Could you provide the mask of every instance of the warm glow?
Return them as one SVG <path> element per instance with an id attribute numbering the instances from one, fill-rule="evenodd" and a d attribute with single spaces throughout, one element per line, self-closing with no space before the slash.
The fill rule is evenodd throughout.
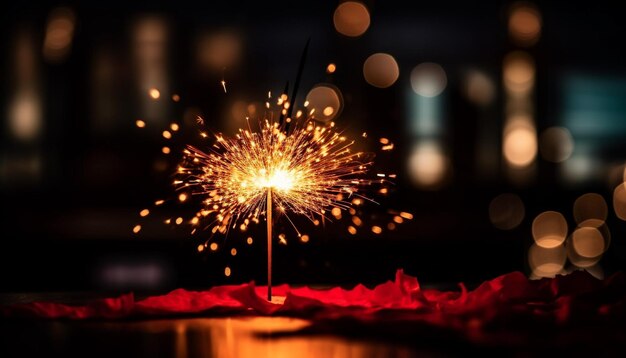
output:
<path id="1" fill-rule="evenodd" d="M 43 55 L 46 60 L 50 62 L 61 62 L 66 59 L 70 51 L 75 28 L 75 13 L 71 8 L 60 7 L 53 10 L 50 15 L 47 25 L 43 47 Z"/>
<path id="2" fill-rule="evenodd" d="M 137 233 L 142 229 L 141 225 L 136 225 L 135 227 L 134 225 L 133 232 L 133 233 Z"/>
<path id="3" fill-rule="evenodd" d="M 167 131 L 163 131 L 162 134 L 162 136 L 166 139 L 171 139 L 172 137 L 172 136 L 171 132 Z"/>
<path id="4" fill-rule="evenodd" d="M 141 217 L 145 217 L 145 216 L 149 215 L 150 212 L 149 209 L 143 209 L 142 211 L 141 209 L 140 215 Z"/>
<path id="5" fill-rule="evenodd" d="M 601 221 L 605 221 L 608 214 L 608 208 L 605 200 L 601 195 L 594 193 L 588 193 L 583 195 L 582 195 L 574 201 L 573 214 L 576 222 L 579 223 L 589 219 L 597 219 Z"/>
<path id="6" fill-rule="evenodd" d="M 173 184 L 186 191 L 185 197 L 196 194 L 210 213 L 206 218 L 209 230 L 224 234 L 232 227 L 244 230 L 250 221 L 258 223 L 261 216 L 267 217 L 268 198 L 271 194 L 273 210 L 287 217 L 287 221 L 298 231 L 289 217 L 290 213 L 307 216 L 313 223 L 319 223 L 318 218 L 346 210 L 358 199 L 363 200 L 359 193 L 361 186 L 369 185 L 370 181 L 358 177 L 369 169 L 368 154 L 351 151 L 352 142 L 334 129 L 334 123 L 319 124 L 309 119 L 304 122 L 291 123 L 289 129 L 269 121 L 262 122 L 258 131 L 240 129 L 238 135 L 229 138 L 217 134 L 215 142 L 206 153 L 189 145 L 184 152 L 184 158 L 177 173 L 178 177 Z M 285 234 L 279 234 L 280 243 L 287 244 Z M 288 98 L 285 94 L 278 99 L 283 103 Z"/>
<path id="7" fill-rule="evenodd" d="M 179 102 L 180 100 L 180 96 L 177 94 L 173 94 L 172 97 L 171 96 L 173 102 Z"/>
<path id="8" fill-rule="evenodd" d="M 535 66 L 534 61 L 528 53 L 520 51 L 515 51 L 510 53 L 504 58 L 503 69 L 503 79 L 506 90 L 513 94 L 526 94 L 533 87 L 535 79 Z"/>
<path id="9" fill-rule="evenodd" d="M 482 71 L 474 70 L 468 72 L 465 78 L 464 85 L 464 91 L 467 98 L 476 105 L 482 106 L 486 106 L 492 103 L 496 94 L 496 87 L 493 79 Z"/>
<path id="10" fill-rule="evenodd" d="M 171 123 L 170 125 L 170 129 L 173 131 L 178 131 L 180 127 L 179 126 L 177 123 Z"/>
<path id="11" fill-rule="evenodd" d="M 162 153 L 165 154 L 169 154 L 171 152 L 170 148 L 165 146 L 166 147 L 162 147 Z"/>
<path id="12" fill-rule="evenodd" d="M 435 97 L 442 93 L 447 85 L 447 77 L 445 71 L 439 64 L 426 62 L 418 65 L 412 70 L 410 78 L 412 89 L 419 95 L 425 97 Z"/>
<path id="13" fill-rule="evenodd" d="M 504 230 L 510 230 L 518 226 L 524 218 L 525 214 L 525 206 L 521 199 L 517 194 L 506 193 L 497 196 L 489 203 L 489 219 L 496 228 Z"/>
<path id="14" fill-rule="evenodd" d="M 236 248 L 232 248 L 230 252 L 232 256 L 236 256 L 237 254 L 237 250 Z"/>
<path id="15" fill-rule="evenodd" d="M 594 258 L 603 254 L 605 249 L 605 242 L 602 235 L 598 229 L 591 227 L 579 227 L 572 235 L 572 243 L 574 251 L 579 255 L 585 258 Z"/>
<path id="16" fill-rule="evenodd" d="M 293 186 L 293 174 L 287 171 L 282 169 L 278 169 L 271 173 L 267 174 L 261 171 L 260 176 L 252 180 L 258 188 L 270 188 L 279 190 L 284 191 L 289 191 Z M 244 181 L 243 183 L 247 185 Z"/>
<path id="17" fill-rule="evenodd" d="M 228 277 L 231 275 L 231 268 L 227 266 L 228 267 L 225 267 L 224 274 L 227 278 Z"/>
<path id="18" fill-rule="evenodd" d="M 300 238 L 301 242 L 305 243 L 309 242 L 309 236 L 305 234 L 306 235 L 302 235 Z"/>
<path id="19" fill-rule="evenodd" d="M 567 256 L 567 253 L 565 247 L 561 245 L 553 248 L 543 248 L 533 243 L 528 252 L 528 262 L 534 276 L 537 277 L 553 277 L 558 274 L 563 270 Z"/>
<path id="20" fill-rule="evenodd" d="M 160 91 L 158 89 L 154 88 L 153 88 L 149 90 L 149 94 L 151 98 L 156 100 L 156 99 L 160 98 Z"/>
<path id="21" fill-rule="evenodd" d="M 513 6 L 509 19 L 508 26 L 510 36 L 517 44 L 524 46 L 529 46 L 535 44 L 539 38 L 541 30 L 541 18 L 538 10 L 532 5 L 528 3 L 521 3 Z"/>
<path id="22" fill-rule="evenodd" d="M 348 226 L 347 231 L 348 229 L 348 232 L 352 235 L 356 235 L 357 233 L 357 229 L 353 226 Z"/>
<path id="23" fill-rule="evenodd" d="M 620 219 L 626 221 L 626 183 L 620 183 L 615 189 L 613 193 L 613 206 L 616 216 Z"/>
<path id="24" fill-rule="evenodd" d="M 379 226 L 372 226 L 371 231 L 376 234 L 378 234 L 382 233 L 382 228 Z"/>
<path id="25" fill-rule="evenodd" d="M 385 88 L 389 87 L 395 83 L 399 76 L 399 68 L 397 63 L 393 56 L 385 53 L 375 53 L 367 58 L 363 66 L 363 74 L 366 81 L 372 86 L 380 88 Z"/>
<path id="26" fill-rule="evenodd" d="M 330 63 L 330 65 L 329 63 L 326 69 L 326 72 L 330 74 L 334 73 L 336 70 L 336 65 L 334 63 Z"/>
<path id="27" fill-rule="evenodd" d="M 216 243 L 211 243 L 209 246 L 210 250 L 215 251 L 218 249 L 218 244 Z"/>
<path id="28" fill-rule="evenodd" d="M 178 197 L 179 201 L 184 202 L 187 198 L 187 194 L 183 193 L 180 193 Z"/>
<path id="29" fill-rule="evenodd" d="M 519 126 L 506 132 L 503 139 L 503 154 L 508 163 L 515 167 L 525 167 L 532 163 L 536 156 L 537 152 L 537 141 L 535 129 L 529 126 Z"/>
<path id="30" fill-rule="evenodd" d="M 143 120 L 136 120 L 136 123 L 135 123 L 138 128 L 143 128 L 147 125 L 146 124 Z"/>
<path id="31" fill-rule="evenodd" d="M 366 7 L 362 3 L 354 1 L 347 1 L 340 4 L 336 9 L 334 13 L 333 20 L 336 30 L 343 35 L 351 37 L 357 37 L 362 35 L 368 28 L 370 24 L 370 14 Z"/>
<path id="32" fill-rule="evenodd" d="M 409 173 L 415 184 L 425 188 L 435 188 L 442 183 L 445 178 L 448 165 L 447 157 L 441 151 L 440 147 L 430 142 L 426 142 L 415 147 L 409 161 Z"/>
<path id="33" fill-rule="evenodd" d="M 308 108 L 311 113 L 312 111 L 312 117 L 320 121 L 328 122 L 337 116 L 342 108 L 343 104 L 343 100 L 341 94 L 337 88 L 328 84 L 320 84 L 311 89 L 305 98 L 309 103 Z"/>
<path id="34" fill-rule="evenodd" d="M 246 241 L 248 245 L 251 245 L 253 243 L 253 239 L 252 237 L 248 237 Z"/>
<path id="35" fill-rule="evenodd" d="M 561 213 L 553 211 L 547 211 L 538 215 L 534 220 L 532 224 L 532 234 L 536 244 L 543 248 L 554 248 L 561 245 L 565 241 L 568 230 L 567 222 Z"/>

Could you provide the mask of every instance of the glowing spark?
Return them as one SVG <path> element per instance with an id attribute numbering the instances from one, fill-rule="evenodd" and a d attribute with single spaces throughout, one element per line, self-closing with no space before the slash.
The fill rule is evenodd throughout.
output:
<path id="1" fill-rule="evenodd" d="M 163 147 L 162 148 L 162 153 L 164 154 L 168 154 L 172 151 L 171 150 L 169 147 L 165 146 Z"/>
<path id="2" fill-rule="evenodd" d="M 222 86 L 225 93 L 227 93 L 226 85 L 226 81 L 225 80 L 221 80 L 220 82 Z"/>
<path id="3" fill-rule="evenodd" d="M 139 232 L 141 229 L 142 228 L 141 225 L 136 225 L 133 229 L 133 233 L 135 233 L 135 234 Z"/>
<path id="4" fill-rule="evenodd" d="M 145 217 L 145 216 L 149 215 L 149 211 L 150 213 L 149 209 L 143 209 L 142 211 L 141 209 L 140 215 L 141 217 Z"/>
<path id="5" fill-rule="evenodd" d="M 136 123 L 135 123 L 138 128 L 143 128 L 147 125 L 146 124 L 143 120 L 136 120 Z"/>
<path id="6" fill-rule="evenodd" d="M 292 225 L 289 213 L 304 215 L 315 223 L 328 208 L 335 207 L 339 210 L 348 210 L 352 204 L 360 205 L 363 201 L 359 194 L 360 188 L 372 182 L 358 177 L 369 169 L 371 162 L 367 161 L 368 154 L 351 152 L 352 141 L 347 141 L 337 132 L 327 125 L 318 124 L 310 120 L 300 123 L 293 123 L 289 129 L 266 119 L 257 131 L 242 128 L 234 138 L 216 135 L 216 141 L 207 152 L 188 145 L 177 174 L 179 179 L 174 182 L 178 189 L 191 190 L 191 196 L 201 198 L 205 210 L 212 211 L 206 219 L 214 233 L 218 231 L 224 233 L 231 228 L 237 228 L 245 220 L 258 221 L 259 217 L 267 215 L 268 203 L 268 192 L 271 191 L 275 207 L 280 215 L 285 215 Z M 187 194 L 181 193 L 179 199 L 187 199 Z"/>
<path id="7" fill-rule="evenodd" d="M 372 226 L 371 231 L 376 234 L 378 234 L 382 233 L 382 228 L 378 226 Z"/>
<path id="8" fill-rule="evenodd" d="M 331 74 L 335 72 L 336 70 L 336 65 L 334 63 L 330 63 L 330 65 L 329 63 L 326 69 L 327 73 Z"/>
<path id="9" fill-rule="evenodd" d="M 204 125 L 205 124 L 204 120 L 201 116 L 197 116 L 196 119 L 196 123 L 200 125 Z"/>
<path id="10" fill-rule="evenodd" d="M 225 271 L 224 272 L 225 276 L 229 277 L 231 275 L 231 271 L 230 267 L 225 267 Z"/>
<path id="11" fill-rule="evenodd" d="M 301 242 L 305 243 L 309 242 L 309 236 L 305 234 L 306 235 L 302 235 L 300 238 Z"/>
<path id="12" fill-rule="evenodd" d="M 218 248 L 218 247 L 217 243 L 211 243 L 210 246 L 209 246 L 212 251 L 216 251 Z"/>
<path id="13" fill-rule="evenodd" d="M 177 123 L 171 123 L 170 127 L 172 131 L 178 131 L 180 127 L 179 126 Z"/>

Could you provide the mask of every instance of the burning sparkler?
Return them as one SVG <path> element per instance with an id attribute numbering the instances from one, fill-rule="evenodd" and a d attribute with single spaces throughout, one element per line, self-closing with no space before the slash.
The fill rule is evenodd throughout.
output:
<path id="1" fill-rule="evenodd" d="M 205 227 L 213 233 L 225 233 L 238 226 L 244 228 L 251 222 L 258 222 L 263 215 L 267 223 L 268 265 L 268 299 L 271 301 L 272 231 L 274 207 L 278 214 L 286 216 L 300 237 L 301 234 L 289 217 L 290 213 L 303 215 L 313 221 L 318 217 L 325 217 L 329 207 L 347 209 L 351 207 L 352 196 L 360 196 L 359 188 L 372 182 L 359 176 L 367 171 L 371 164 L 371 156 L 360 152 L 352 152 L 353 142 L 334 129 L 334 123 L 319 125 L 311 118 L 293 122 L 287 117 L 283 124 L 268 119 L 260 123 L 258 129 L 240 129 L 237 135 L 231 138 L 216 134 L 216 143 L 206 151 L 192 146 L 188 146 L 178 170 L 175 184 L 186 200 L 187 193 L 202 198 L 203 208 L 196 213 L 197 222 L 201 220 L 209 223 Z M 284 94 L 278 102 L 284 109 L 290 106 Z"/>

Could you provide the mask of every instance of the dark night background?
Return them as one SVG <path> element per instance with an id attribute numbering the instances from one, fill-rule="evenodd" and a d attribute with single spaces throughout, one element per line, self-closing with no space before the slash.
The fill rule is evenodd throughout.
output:
<path id="1" fill-rule="evenodd" d="M 232 134 L 251 103 L 263 103 L 268 90 L 278 95 L 288 81 L 293 83 L 304 44 L 311 40 L 297 100 L 301 103 L 312 86 L 327 82 L 342 91 L 342 110 L 335 122 L 357 136 L 366 131 L 370 150 L 379 150 L 378 138 L 387 137 L 396 145 L 392 152 L 378 152 L 377 166 L 399 177 L 380 206 L 369 206 L 361 216 L 381 221 L 389 208 L 412 213 L 414 217 L 391 231 L 386 229 L 378 236 L 366 228 L 352 236 L 342 224 L 314 230 L 303 221 L 301 227 L 312 239 L 302 244 L 286 225 L 287 245 L 275 245 L 275 282 L 299 284 L 332 284 L 377 283 L 391 278 L 398 267 L 430 284 L 475 283 L 516 269 L 531 274 L 527 256 L 533 241 L 532 220 L 543 211 L 556 210 L 567 219 L 570 235 L 576 227 L 572 204 L 582 193 L 598 193 L 607 201 L 611 245 L 592 272 L 600 276 L 624 269 L 626 224 L 614 211 L 614 189 L 622 182 L 626 149 L 626 66 L 624 6 L 602 1 L 523 3 L 504 1 L 465 2 L 445 1 L 365 1 L 372 23 L 359 38 L 340 35 L 332 22 L 338 1 L 196 2 L 15 2 L 3 6 L 0 17 L 0 119 L 0 185 L 1 204 L 0 289 L 4 291 L 123 290 L 163 291 L 177 287 L 197 287 L 265 280 L 265 250 L 262 226 L 250 247 L 244 242 L 248 235 L 232 234 L 217 252 L 196 252 L 201 239 L 161 223 L 166 218 L 193 214 L 190 206 L 172 205 L 141 219 L 137 213 L 161 197 L 173 196 L 170 174 L 175 170 L 177 153 L 195 132 L 195 115 L 203 115 L 209 129 Z M 568 129 L 575 147 L 566 160 L 554 164 L 541 149 L 524 169 L 511 169 L 502 150 L 510 100 L 502 72 L 511 51 L 523 51 L 535 66 L 534 83 L 524 100 L 538 136 L 554 125 Z M 447 83 L 441 95 L 425 100 L 411 89 L 412 68 L 425 62 L 438 63 L 445 72 Z M 372 54 L 382 52 L 394 56 L 399 68 L 399 79 L 388 88 L 376 88 L 364 80 L 363 63 Z M 489 203 L 502 193 L 513 193 L 523 201 L 524 219 L 509 230 L 498 229 L 490 220 Z M 506 25 L 515 6 L 525 6 L 541 16 L 541 31 L 536 43 L 519 43 Z M 415 147 L 422 144 L 440 151 L 419 165 L 443 165 L 443 174 L 435 185 L 425 185 L 409 164 Z M 47 49 L 46 38 L 53 16 L 66 16 L 69 8 L 74 17 L 69 45 Z M 162 155 L 162 132 L 172 121 L 182 124 L 183 129 L 170 144 L 173 154 Z M 211 45 L 217 37 L 236 41 L 232 57 L 227 44 Z M 154 87 L 162 93 L 158 100 L 150 99 L 148 90 Z M 137 236 L 131 230 L 141 221 L 143 229 Z M 327 74 L 327 64 L 336 63 L 337 71 Z M 136 119 L 144 120 L 147 128 L 136 128 Z M 564 263 L 563 272 L 574 269 L 572 263 Z M 233 269 L 229 278 L 224 275 L 226 265 Z M 232 246 L 239 250 L 235 258 L 229 253 Z M 180 102 L 171 101 L 172 94 L 180 95 Z M 219 84 L 224 77 L 228 93 Z M 437 130 L 424 131 L 424 124 Z"/>

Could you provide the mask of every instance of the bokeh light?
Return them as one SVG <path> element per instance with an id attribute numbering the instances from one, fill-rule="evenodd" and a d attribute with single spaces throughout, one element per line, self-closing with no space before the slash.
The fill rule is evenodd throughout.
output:
<path id="1" fill-rule="evenodd" d="M 574 203 L 573 212 L 574 217 L 577 223 L 580 223 L 589 219 L 597 219 L 602 221 L 606 220 L 608 213 L 608 207 L 603 197 L 596 193 L 589 193 L 579 196 Z"/>
<path id="2" fill-rule="evenodd" d="M 626 221 L 626 183 L 622 183 L 617 186 L 614 190 L 613 195 L 613 206 L 616 216 L 620 219 Z"/>
<path id="3" fill-rule="evenodd" d="M 415 185 L 424 188 L 430 188 L 434 189 L 439 187 L 443 182 L 446 176 L 448 169 L 448 159 L 445 155 L 440 147 L 435 142 L 424 142 L 415 146 L 409 160 L 409 174 Z"/>
<path id="4" fill-rule="evenodd" d="M 399 68 L 397 62 L 391 55 L 384 53 L 375 53 L 367 58 L 363 66 L 363 74 L 366 81 L 372 86 L 380 88 L 385 88 L 389 87 L 395 83 L 399 76 Z"/>
<path id="5" fill-rule="evenodd" d="M 561 213 L 553 211 L 547 211 L 540 214 L 533 220 L 532 227 L 532 235 L 537 246 L 544 248 L 554 248 L 562 244 L 566 239 L 568 231 L 568 226 L 565 219 Z"/>
<path id="6" fill-rule="evenodd" d="M 231 31 L 224 30 L 214 33 L 206 34 L 200 37 L 197 43 L 197 60 L 201 67 L 215 71 L 222 71 L 236 66 L 239 62 L 242 50 L 242 43 L 241 36 L 236 33 Z"/>
<path id="7" fill-rule="evenodd" d="M 509 121 L 511 122 L 507 127 L 504 134 L 503 143 L 503 154 L 508 163 L 514 167 L 525 167 L 532 163 L 536 156 L 538 151 L 537 144 L 537 138 L 535 128 L 530 124 L 530 120 L 517 120 L 516 119 Z"/>
<path id="8" fill-rule="evenodd" d="M 412 88 L 415 93 L 424 97 L 433 97 L 437 96 L 443 92 L 447 84 L 447 77 L 443 68 L 439 65 L 435 63 L 430 63 L 421 63 L 412 70 L 410 79 Z"/>
<path id="9" fill-rule="evenodd" d="M 483 72 L 476 70 L 472 70 L 467 73 L 464 80 L 464 92 L 469 101 L 479 106 L 486 106 L 493 103 L 496 93 L 496 88 L 493 79 Z"/>
<path id="10" fill-rule="evenodd" d="M 503 79 L 505 87 L 510 94 L 525 94 L 533 87 L 535 79 L 535 66 L 533 58 L 528 53 L 520 51 L 514 51 L 505 56 L 503 64 Z"/>
<path id="11" fill-rule="evenodd" d="M 556 163 L 562 162 L 568 159 L 571 155 L 574 149 L 574 143 L 573 138 L 569 130 L 563 127 L 549 127 L 541 133 L 539 144 L 540 153 L 545 160 Z"/>
<path id="12" fill-rule="evenodd" d="M 552 248 L 545 248 L 534 244 L 529 248 L 528 255 L 528 262 L 533 276 L 538 278 L 545 277 L 553 277 L 557 274 L 561 273 L 564 267 L 567 257 L 566 248 L 562 245 Z"/>
<path id="13" fill-rule="evenodd" d="M 50 14 L 47 25 L 43 47 L 43 56 L 47 61 L 55 63 L 61 62 L 66 59 L 70 51 L 75 28 L 76 17 L 74 12 L 72 9 L 64 7 L 60 7 L 53 10 Z"/>
<path id="14" fill-rule="evenodd" d="M 541 33 L 541 17 L 537 8 L 533 5 L 529 3 L 517 3 L 512 6 L 509 18 L 508 25 L 509 33 L 514 42 L 522 46 L 531 46 L 537 42 Z"/>
<path id="15" fill-rule="evenodd" d="M 505 193 L 497 196 L 489 203 L 489 219 L 496 228 L 504 230 L 510 230 L 518 226 L 524 218 L 525 214 L 525 206 L 521 199 L 518 195 L 510 193 Z"/>
<path id="16" fill-rule="evenodd" d="M 604 253 L 605 247 L 605 241 L 600 231 L 592 227 L 580 227 L 575 230 L 572 235 L 572 242 L 573 250 L 579 255 L 585 258 L 595 258 L 600 256 Z"/>
<path id="17" fill-rule="evenodd" d="M 317 120 L 325 122 L 329 121 L 338 116 L 342 109 L 343 105 L 343 100 L 340 90 L 329 84 L 319 84 L 311 89 L 307 95 L 306 100 L 308 103 L 308 110 L 313 113 L 312 116 Z"/>
<path id="18" fill-rule="evenodd" d="M 358 37 L 365 33 L 370 25 L 370 15 L 366 6 L 360 2 L 352 1 L 348 1 L 340 4 L 336 9 L 333 16 L 333 20 L 335 28 L 338 32 L 346 36 L 353 37 Z"/>

